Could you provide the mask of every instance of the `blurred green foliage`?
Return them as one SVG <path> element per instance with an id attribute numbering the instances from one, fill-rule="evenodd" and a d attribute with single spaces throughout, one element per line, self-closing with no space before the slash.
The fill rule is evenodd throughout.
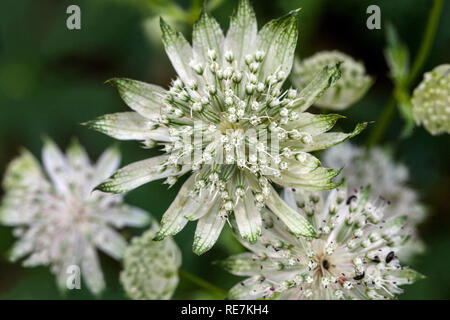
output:
<path id="1" fill-rule="evenodd" d="M 1 0 L 0 5 L 0 177 L 10 160 L 18 154 L 21 145 L 40 155 L 43 133 L 53 137 L 61 147 L 67 146 L 72 136 L 77 136 L 94 159 L 114 140 L 78 125 L 103 114 L 128 110 L 115 91 L 103 82 L 118 75 L 167 86 L 174 73 L 169 61 L 164 54 L 161 43 L 148 41 L 144 22 L 156 14 L 151 8 L 152 0 L 85 0 L 73 1 L 39 0 Z M 368 30 L 365 25 L 367 16 L 366 9 L 372 1 L 360 0 L 287 0 L 271 1 L 253 0 L 260 25 L 290 10 L 300 7 L 298 56 L 304 57 L 322 49 L 338 49 L 364 62 L 370 74 L 375 76 L 377 81 L 366 97 L 344 113 L 348 118 L 341 126 L 348 131 L 355 122 L 376 120 L 391 93 L 392 88 L 383 54 L 385 30 Z M 426 275 L 427 279 L 406 288 L 407 292 L 401 299 L 446 299 L 450 298 L 450 156 L 448 135 L 433 137 L 421 128 L 416 128 L 408 139 L 399 139 L 403 122 L 397 113 L 382 142 L 393 147 L 397 158 L 407 164 L 411 173 L 411 183 L 421 194 L 430 211 L 430 216 L 420 229 L 429 250 L 412 264 L 414 268 Z M 6 254 L 13 241 L 10 228 L 0 226 L 0 299 L 89 299 L 94 297 L 85 289 L 60 294 L 48 269 L 43 267 L 28 269 L 8 262 Z M 183 268 L 224 289 L 231 287 L 238 279 L 210 263 L 243 250 L 228 230 L 223 234 L 216 247 L 201 257 L 196 256 L 190 251 L 195 224 L 191 223 L 175 238 L 183 253 Z M 390 21 L 394 23 L 402 39 L 408 45 L 413 59 L 423 33 L 431 1 L 425 0 L 379 0 L 382 16 L 382 29 Z M 181 183 L 171 189 L 157 181 L 143 186 L 127 195 L 128 201 L 149 211 L 158 219 L 174 198 Z M 450 54 L 450 2 L 446 1 L 431 54 L 422 72 L 448 61 Z M 121 265 L 102 254 L 101 262 L 106 275 L 107 289 L 102 296 L 105 300 L 126 298 L 117 278 Z M 182 279 L 174 299 L 200 299 L 215 298 L 190 282 Z M 120 144 L 125 164 L 150 156 L 154 151 L 141 149 L 137 142 L 124 142 Z M 66 9 L 72 3 L 81 7 L 82 30 L 69 31 L 66 27 Z M 214 13 L 224 29 L 228 28 L 228 19 L 237 4 L 237 0 L 222 2 Z M 192 7 L 191 1 L 173 1 L 185 11 Z M 368 128 L 354 142 L 363 143 L 372 129 Z M 129 238 L 143 231 L 123 230 Z M 190 39 L 190 27 L 188 23 L 183 29 Z"/>

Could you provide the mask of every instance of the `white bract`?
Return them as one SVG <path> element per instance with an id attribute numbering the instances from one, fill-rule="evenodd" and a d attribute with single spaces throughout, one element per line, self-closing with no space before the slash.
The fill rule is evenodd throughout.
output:
<path id="1" fill-rule="evenodd" d="M 323 163 L 333 168 L 343 168 L 342 175 L 346 180 L 346 184 L 351 190 L 358 189 L 362 186 L 371 185 L 371 194 L 385 201 L 389 208 L 385 212 L 385 216 L 391 217 L 396 216 L 406 215 L 408 220 L 407 228 L 412 238 L 403 246 L 399 255 L 402 260 L 408 260 L 414 255 L 424 251 L 424 245 L 420 239 L 417 230 L 417 225 L 421 223 L 426 216 L 426 211 L 425 206 L 421 203 L 417 192 L 409 186 L 409 173 L 408 169 L 405 165 L 395 162 L 387 151 L 379 148 L 373 148 L 367 154 L 364 148 L 359 148 L 347 142 L 326 150 L 323 156 Z"/>
<path id="2" fill-rule="evenodd" d="M 235 285 L 229 292 L 229 299 L 317 299 L 321 300 L 338 299 L 392 299 L 404 291 L 399 286 L 411 283 L 422 277 L 419 273 L 401 265 L 397 258 L 397 253 L 408 239 L 408 235 L 403 229 L 406 220 L 405 216 L 386 217 L 384 212 L 390 208 L 378 202 L 369 200 L 369 188 L 360 189 L 353 193 L 347 193 L 342 187 L 329 192 L 307 193 L 285 189 L 283 197 L 288 204 L 299 211 L 318 231 L 318 238 L 296 237 L 279 221 L 277 217 L 268 211 L 263 216 L 264 228 L 258 243 L 252 244 L 242 242 L 251 252 L 235 255 L 219 263 L 235 275 L 250 277 Z"/>
<path id="3" fill-rule="evenodd" d="M 293 89 L 283 90 L 282 85 L 291 70 L 297 38 L 296 11 L 268 23 L 258 33 L 255 15 L 247 0 L 241 0 L 225 37 L 217 22 L 204 11 L 194 26 L 192 47 L 182 36 L 161 20 L 165 49 L 178 75 L 169 90 L 153 85 L 127 79 L 112 79 L 123 99 L 133 111 L 106 115 L 88 123 L 93 128 L 118 139 L 143 141 L 146 147 L 162 146 L 165 154 L 135 163 L 121 169 L 97 188 L 103 191 L 117 193 L 126 192 L 150 181 L 167 178 L 166 183 L 172 185 L 185 173 L 192 172 L 172 204 L 164 214 L 156 240 L 178 233 L 191 220 L 198 220 L 193 247 L 195 253 L 200 254 L 210 249 L 216 241 L 227 219 L 237 222 L 241 236 L 251 242 L 256 241 L 261 231 L 262 223 L 259 210 L 267 204 L 295 234 L 306 236 L 314 235 L 314 229 L 296 212 L 286 206 L 272 187 L 272 182 L 285 186 L 315 190 L 332 189 L 337 185 L 332 181 L 340 171 L 320 167 L 320 161 L 309 153 L 335 145 L 359 133 L 366 125 L 360 123 L 352 133 L 327 133 L 341 116 L 332 114 L 318 115 L 304 112 L 323 92 L 339 78 L 340 73 L 338 65 L 324 67 L 300 93 Z"/>
<path id="4" fill-rule="evenodd" d="M 167 238 L 161 241 L 152 241 L 159 228 L 156 222 L 153 222 L 151 228 L 139 237 L 133 238 L 131 245 L 126 249 L 123 261 L 124 269 L 120 275 L 120 279 L 128 296 L 135 300 L 166 300 L 171 298 L 178 284 L 178 269 L 181 264 L 181 253 L 175 242 L 171 238 Z"/>
<path id="5" fill-rule="evenodd" d="M 443 64 L 424 74 L 424 79 L 414 91 L 412 99 L 414 117 L 417 124 L 422 124 L 431 134 L 435 135 L 445 133 L 450 133 L 450 64 Z"/>
<path id="6" fill-rule="evenodd" d="M 364 65 L 345 54 L 338 51 L 323 51 L 301 61 L 297 60 L 295 61 L 293 73 L 291 78 L 293 83 L 297 89 L 302 89 L 326 66 L 332 66 L 340 62 L 341 78 L 318 99 L 314 104 L 319 107 L 334 110 L 341 110 L 346 108 L 358 101 L 367 91 L 373 82 L 373 79 L 367 75 Z"/>
<path id="7" fill-rule="evenodd" d="M 77 142 L 73 142 L 64 155 L 52 141 L 46 140 L 42 155 L 45 171 L 30 152 L 23 150 L 20 156 L 13 160 L 7 168 L 3 183 L 5 194 L 0 209 L 0 222 L 5 225 L 14 227 L 14 234 L 18 239 L 11 250 L 10 258 L 13 262 L 28 256 L 23 262 L 23 266 L 30 267 L 41 265 L 49 265 L 56 276 L 59 287 L 65 290 L 70 271 L 68 266 L 77 265 L 81 271 L 81 279 L 94 294 L 100 293 L 105 285 L 96 250 L 97 248 L 116 259 L 121 259 L 127 244 L 126 240 L 114 229 L 126 226 L 139 227 L 148 223 L 148 214 L 141 209 L 124 204 L 121 196 L 106 194 L 92 189 L 116 170 L 120 162 L 120 154 L 116 148 L 107 149 L 95 164 L 91 163 L 85 151 Z"/>

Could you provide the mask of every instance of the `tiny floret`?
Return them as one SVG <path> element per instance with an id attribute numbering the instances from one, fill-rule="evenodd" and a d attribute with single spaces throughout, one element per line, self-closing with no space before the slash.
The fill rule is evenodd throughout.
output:
<path id="1" fill-rule="evenodd" d="M 432 135 L 436 135 L 444 133 L 450 133 L 450 64 L 443 64 L 426 73 L 422 81 L 414 91 L 412 99 L 413 109 L 413 113 L 415 120 L 418 125 L 423 125 Z"/>

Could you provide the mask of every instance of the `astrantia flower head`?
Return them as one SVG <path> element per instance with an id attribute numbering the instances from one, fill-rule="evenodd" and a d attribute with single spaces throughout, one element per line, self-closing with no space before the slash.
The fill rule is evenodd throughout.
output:
<path id="1" fill-rule="evenodd" d="M 253 252 L 238 254 L 220 263 L 233 274 L 250 277 L 234 286 L 229 293 L 229 299 L 392 299 L 403 291 L 400 286 L 414 282 L 422 276 L 414 270 L 401 266 L 397 258 L 397 252 L 409 238 L 403 229 L 406 220 L 406 216 L 385 217 L 384 212 L 390 208 L 378 202 L 369 200 L 369 188 L 360 189 L 348 194 L 342 187 L 331 191 L 327 197 L 326 192 L 316 193 L 303 193 L 285 189 L 284 199 L 303 214 L 318 231 L 318 238 L 296 237 L 268 210 L 264 216 L 264 228 L 259 241 L 255 244 L 242 243 Z"/>
<path id="2" fill-rule="evenodd" d="M 29 267 L 40 265 L 49 265 L 57 278 L 57 283 L 62 289 L 66 288 L 68 266 L 77 265 L 81 271 L 81 277 L 92 292 L 98 294 L 104 287 L 104 281 L 96 250 L 98 248 L 115 259 L 121 259 L 126 247 L 126 240 L 114 229 L 126 226 L 141 226 L 148 223 L 148 214 L 140 209 L 123 204 L 121 196 L 113 196 L 97 191 L 92 192 L 92 188 L 116 170 L 120 161 L 120 155 L 116 148 L 107 149 L 95 164 L 91 163 L 84 149 L 76 142 L 72 143 L 65 156 L 52 141 L 47 140 L 43 150 L 43 161 L 45 172 L 31 153 L 25 150 L 8 166 L 3 183 L 5 193 L 0 210 L 0 222 L 5 225 L 15 227 L 14 235 L 19 238 L 11 250 L 10 258 L 13 262 L 27 256 L 22 265 Z"/>
<path id="3" fill-rule="evenodd" d="M 365 149 L 357 147 L 347 142 L 326 150 L 323 156 L 323 160 L 324 164 L 333 168 L 343 168 L 342 175 L 346 181 L 346 185 L 351 189 L 357 189 L 362 186 L 371 185 L 371 195 L 377 196 L 384 200 L 389 207 L 384 213 L 386 217 L 392 217 L 396 216 L 407 215 L 408 219 L 407 228 L 411 235 L 411 239 L 404 245 L 399 253 L 401 260 L 407 260 L 415 254 L 422 252 L 425 248 L 419 237 L 417 231 L 417 225 L 422 222 L 426 215 L 426 211 L 425 206 L 421 203 L 416 191 L 409 186 L 409 172 L 407 167 L 400 163 L 396 163 L 387 151 L 380 148 L 373 148 L 367 153 Z"/>
<path id="4" fill-rule="evenodd" d="M 435 135 L 445 133 L 450 133 L 450 64 L 444 64 L 435 68 L 430 72 L 425 73 L 423 81 L 419 85 L 414 91 L 412 99 L 414 117 L 417 124 L 422 124 L 431 134 Z"/>
<path id="5" fill-rule="evenodd" d="M 189 220 L 198 220 L 194 243 L 194 252 L 200 254 L 210 249 L 217 239 L 227 219 L 236 219 L 241 236 L 251 242 L 256 241 L 263 227 L 259 210 L 267 204 L 295 234 L 309 236 L 314 235 L 314 229 L 300 216 L 284 204 L 271 185 L 271 181 L 284 186 L 318 190 L 335 188 L 334 178 L 339 171 L 320 167 L 320 161 L 309 153 L 341 142 L 359 133 L 366 124 L 358 125 L 352 133 L 327 133 L 341 116 L 337 115 L 315 115 L 304 112 L 340 76 L 338 65 L 326 66 L 300 93 L 293 89 L 283 90 L 282 86 L 291 69 L 297 40 L 296 11 L 268 23 L 258 32 L 254 13 L 247 0 L 241 0 L 225 37 L 217 22 L 204 11 L 193 27 L 193 47 L 178 33 L 161 20 L 165 49 L 178 75 L 168 90 L 152 85 L 127 79 L 115 79 L 111 82 L 116 85 L 124 101 L 135 111 L 107 115 L 90 122 L 91 127 L 119 139 L 142 140 L 147 147 L 162 146 L 166 154 L 132 164 L 120 170 L 98 188 L 103 191 L 121 193 L 153 180 L 167 178 L 166 183 L 173 185 L 180 176 L 188 172 L 193 173 L 183 186 L 175 200 L 163 216 L 160 230 L 155 238 L 160 239 L 179 232 Z"/>
<path id="6" fill-rule="evenodd" d="M 133 238 L 131 245 L 126 249 L 123 261 L 124 269 L 121 274 L 120 278 L 126 292 L 130 298 L 137 300 L 163 300 L 170 299 L 176 288 L 178 283 L 178 269 L 181 264 L 181 253 L 175 242 L 171 238 L 167 238 L 161 241 L 152 241 L 159 228 L 155 222 L 153 222 L 151 228 L 139 237 Z"/>
<path id="7" fill-rule="evenodd" d="M 365 68 L 363 64 L 354 60 L 353 58 L 343 53 L 336 51 L 323 51 L 301 61 L 296 60 L 294 66 L 293 74 L 291 78 L 297 89 L 302 89 L 307 86 L 317 73 L 321 71 L 324 66 L 331 66 L 337 63 L 341 63 L 340 67 L 341 71 L 341 78 L 316 101 L 313 103 L 317 106 L 333 110 L 341 110 L 348 107 L 360 99 L 366 92 L 373 82 L 372 78 L 366 74 Z"/>

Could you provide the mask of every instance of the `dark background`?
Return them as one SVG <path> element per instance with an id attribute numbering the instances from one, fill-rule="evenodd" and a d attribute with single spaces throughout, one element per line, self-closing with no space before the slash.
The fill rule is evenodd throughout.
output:
<path id="1" fill-rule="evenodd" d="M 144 32 L 143 23 L 155 13 L 150 9 L 152 0 L 109 0 L 61 1 L 1 0 L 0 5 L 0 178 L 6 166 L 18 153 L 20 146 L 24 146 L 40 157 L 43 134 L 50 135 L 61 147 L 66 148 L 72 136 L 77 136 L 94 159 L 115 140 L 78 125 L 83 122 L 104 114 L 128 110 L 114 89 L 103 82 L 114 76 L 128 77 L 167 86 L 174 72 L 162 48 L 162 43 Z M 386 0 L 382 1 L 348 0 L 294 0 L 260 1 L 253 0 L 253 5 L 257 14 L 259 27 L 264 23 L 300 6 L 298 55 L 304 57 L 323 49 L 338 49 L 364 62 L 370 74 L 376 77 L 376 82 L 365 98 L 343 113 L 349 117 L 341 123 L 341 128 L 348 130 L 357 122 L 376 120 L 389 97 L 392 89 L 383 55 L 385 43 L 384 31 L 388 21 L 393 22 L 414 56 L 419 47 L 432 1 L 426 0 Z M 382 141 L 394 148 L 396 158 L 404 162 L 410 169 L 411 183 L 420 193 L 430 212 L 428 220 L 419 228 L 428 250 L 412 262 L 412 267 L 426 275 L 426 279 L 406 288 L 406 293 L 400 299 L 446 299 L 450 298 L 450 155 L 450 139 L 448 135 L 433 137 L 422 128 L 416 128 L 409 139 L 399 140 L 402 121 L 397 113 Z M 7 261 L 6 254 L 14 240 L 10 228 L 0 227 L 0 299 L 25 299 L 94 298 L 86 289 L 72 291 L 62 296 L 58 291 L 53 277 L 46 267 L 27 269 Z M 226 229 L 216 246 L 209 252 L 198 258 L 190 251 L 196 223 L 191 223 L 174 238 L 183 251 L 183 268 L 224 289 L 231 287 L 238 279 L 210 263 L 242 250 Z M 146 209 L 159 219 L 175 196 L 180 184 L 169 190 L 159 180 L 143 186 L 127 195 L 128 202 Z M 446 1 L 430 56 L 421 74 L 440 64 L 449 62 L 450 50 L 450 2 Z M 108 299 L 126 298 L 118 280 L 121 265 L 105 255 L 101 255 L 101 263 L 106 276 L 107 288 L 101 298 Z M 136 141 L 120 143 L 124 165 L 148 157 L 154 152 L 142 149 Z M 215 298 L 183 278 L 173 298 L 179 299 Z M 69 31 L 66 27 L 66 8 L 71 4 L 78 4 L 81 9 L 82 30 Z M 382 30 L 367 30 L 366 25 L 366 7 L 371 4 L 377 4 L 381 7 Z M 228 20 L 238 0 L 224 2 L 212 12 L 224 30 L 228 28 Z M 373 125 L 352 141 L 363 145 L 372 129 Z M 128 238 L 144 230 L 123 230 Z M 181 25 L 186 36 L 190 40 L 190 25 Z M 181 7 L 189 8 L 189 1 L 177 1 Z"/>

